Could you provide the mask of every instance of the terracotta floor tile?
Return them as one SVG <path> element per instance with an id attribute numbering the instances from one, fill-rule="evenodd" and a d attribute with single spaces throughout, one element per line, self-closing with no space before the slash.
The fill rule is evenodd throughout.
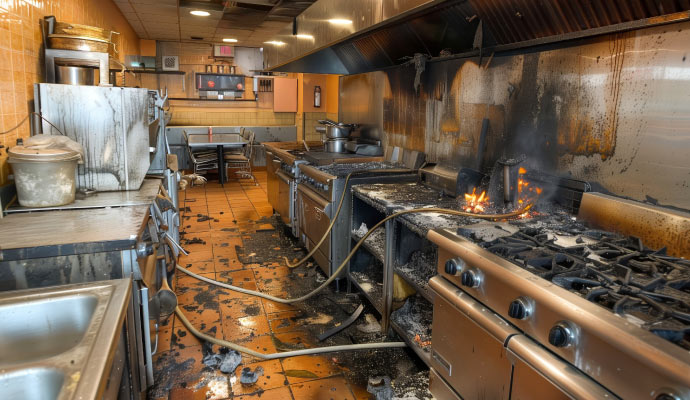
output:
<path id="1" fill-rule="evenodd" d="M 234 376 L 230 377 L 230 383 L 232 392 L 234 396 L 240 395 L 244 395 L 286 386 L 286 379 L 279 360 L 269 360 L 248 364 L 242 363 L 236 370 Z M 258 379 L 256 383 L 252 385 L 244 385 L 240 382 L 240 378 L 243 368 L 250 368 L 253 372 L 259 367 L 263 368 L 263 373 Z M 259 397 L 264 400 L 264 393 Z"/>
<path id="2" fill-rule="evenodd" d="M 353 400 L 354 397 L 346 381 L 343 377 L 338 376 L 324 379 L 320 379 L 291 385 L 291 390 L 295 399 L 330 400 Z"/>
<path id="3" fill-rule="evenodd" d="M 212 248 L 204 247 L 204 250 L 194 251 L 188 251 L 190 255 L 181 255 L 178 261 L 182 265 L 190 263 L 199 262 L 208 262 L 213 261 L 213 253 Z"/>
<path id="4" fill-rule="evenodd" d="M 227 272 L 238 271 L 246 269 L 246 268 L 240 261 L 236 259 L 232 259 L 221 257 L 215 263 L 215 267 L 217 272 Z M 255 289 L 250 289 L 253 290 Z"/>
<path id="5" fill-rule="evenodd" d="M 172 330 L 171 335 L 171 344 L 170 348 L 174 351 L 179 351 L 191 347 L 197 347 L 203 344 L 203 342 L 188 331 L 184 325 L 179 320 L 175 320 L 175 325 Z M 215 328 L 214 332 L 202 332 L 216 337 L 216 331 L 219 329 Z"/>
<path id="6" fill-rule="evenodd" d="M 352 385 L 354 384 L 350 383 L 350 388 L 356 400 L 369 400 L 373 399 L 373 398 L 372 394 L 367 391 L 366 386 Z"/>
<path id="7" fill-rule="evenodd" d="M 267 390 L 261 393 L 260 398 L 256 395 L 241 395 L 233 397 L 234 400 L 293 400 L 292 393 L 291 394 L 289 387 L 282 387 L 280 388 Z"/>
<path id="8" fill-rule="evenodd" d="M 252 210 L 253 211 L 233 211 L 233 213 L 238 220 L 241 219 L 248 219 L 255 220 L 259 218 L 259 216 L 257 212 Z"/>
<path id="9" fill-rule="evenodd" d="M 247 348 L 260 353 L 265 354 L 270 354 L 278 352 L 270 335 L 264 335 L 260 336 L 256 336 L 243 338 L 236 341 L 236 343 Z M 243 357 L 243 363 L 249 363 L 258 362 L 264 360 L 254 357 L 245 354 Z"/>
<path id="10" fill-rule="evenodd" d="M 184 223 L 183 221 L 182 225 L 181 230 L 187 233 L 206 232 L 210 230 L 210 226 L 208 222 L 201 224 L 192 224 Z"/>
<path id="11" fill-rule="evenodd" d="M 220 309 L 222 317 L 231 317 L 238 318 L 248 316 L 253 316 L 266 315 L 259 297 L 244 295 L 243 297 L 227 298 L 220 301 Z"/>
<path id="12" fill-rule="evenodd" d="M 295 331 L 273 334 L 274 339 L 274 343 L 280 351 L 286 351 L 297 350 L 307 348 L 317 347 L 315 340 L 306 330 L 296 330 Z"/>
<path id="13" fill-rule="evenodd" d="M 246 289 L 255 291 L 257 290 L 256 283 L 254 279 L 252 271 L 249 269 L 242 269 L 234 271 L 219 271 L 217 275 L 217 280 L 221 282 Z M 247 295 L 227 289 L 218 297 L 222 301 L 248 297 Z"/>
<path id="14" fill-rule="evenodd" d="M 215 271 L 214 261 L 202 261 L 190 263 L 186 263 L 179 261 L 178 263 L 182 266 L 188 269 L 192 272 L 198 274 L 203 274 L 216 272 Z"/>
<path id="15" fill-rule="evenodd" d="M 175 398 L 188 399 L 197 399 L 199 395 L 193 392 L 201 392 L 205 396 L 198 398 L 215 399 L 228 399 L 231 395 L 228 377 L 218 371 L 214 371 L 204 366 L 201 362 L 202 357 L 201 346 L 194 346 L 174 351 L 170 351 L 162 354 L 156 360 L 154 367 L 154 379 L 157 383 L 149 391 L 149 397 L 160 397 L 168 393 L 172 396 L 175 391 Z"/>
<path id="16" fill-rule="evenodd" d="M 301 311 L 297 310 L 298 311 L 286 311 L 274 313 L 268 315 L 269 323 L 271 330 L 274 334 L 286 332 L 294 331 L 300 328 L 301 324 L 298 318 L 302 315 Z"/>
<path id="17" fill-rule="evenodd" d="M 228 316 L 224 316 L 222 323 L 223 334 L 226 340 L 233 341 L 248 337 L 266 335 L 270 333 L 267 319 L 265 315 L 259 315 L 255 316 L 248 316 L 242 317 Z"/>
<path id="18" fill-rule="evenodd" d="M 261 300 L 264 310 L 269 315 L 275 313 L 298 310 L 294 305 L 280 303 L 265 299 L 262 298 Z"/>

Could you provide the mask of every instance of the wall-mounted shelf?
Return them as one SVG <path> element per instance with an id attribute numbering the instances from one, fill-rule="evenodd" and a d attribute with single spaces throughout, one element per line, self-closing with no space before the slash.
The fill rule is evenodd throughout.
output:
<path id="1" fill-rule="evenodd" d="M 174 71 L 152 70 L 130 70 L 132 69 L 125 71 L 128 72 L 142 74 L 150 74 L 171 75 L 184 75 L 187 73 L 184 71 Z"/>

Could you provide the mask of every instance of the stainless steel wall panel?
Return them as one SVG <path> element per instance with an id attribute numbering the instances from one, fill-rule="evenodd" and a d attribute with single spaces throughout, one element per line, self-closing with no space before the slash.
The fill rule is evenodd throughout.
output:
<path id="1" fill-rule="evenodd" d="M 690 125 L 690 62 L 687 45 L 690 41 L 690 21 L 586 39 L 563 48 L 545 48 L 505 56 L 495 55 L 487 68 L 487 59 L 479 66 L 477 57 L 471 58 L 427 63 L 418 94 L 413 89 L 414 68 L 404 67 L 341 78 L 340 118 L 353 122 L 380 123 L 388 146 L 399 146 L 426 152 L 428 161 L 461 166 L 474 166 L 481 121 L 485 117 L 490 120 L 484 169 L 490 168 L 498 157 L 526 154 L 535 168 L 580 179 L 599 183 L 614 194 L 640 200 L 650 196 L 661 204 L 690 209 Z"/>
<path id="2" fill-rule="evenodd" d="M 81 86 L 54 84 L 37 84 L 39 96 L 36 100 L 36 109 L 49 121 L 67 136 L 81 144 L 85 151 L 84 164 L 78 167 L 77 188 L 92 189 L 103 191 L 138 190 L 150 166 L 149 146 L 156 145 L 149 143 L 148 106 L 148 89 L 112 87 Z M 43 133 L 58 134 L 51 125 L 43 121 Z"/>

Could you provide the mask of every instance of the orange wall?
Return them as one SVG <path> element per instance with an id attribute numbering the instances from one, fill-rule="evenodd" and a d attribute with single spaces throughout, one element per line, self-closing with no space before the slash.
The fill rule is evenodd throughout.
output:
<path id="1" fill-rule="evenodd" d="M 58 21 L 76 23 L 95 26 L 120 32 L 120 44 L 118 48 L 121 60 L 127 54 L 139 54 L 139 39 L 115 4 L 110 0 L 41 0 L 37 1 L 15 0 L 0 0 L 0 132 L 10 129 L 28 115 L 29 106 L 33 99 L 33 83 L 44 81 L 43 57 L 42 52 L 43 48 L 39 20 L 48 15 L 54 15 Z M 29 135 L 29 123 L 24 123 L 20 128 L 9 134 L 0 136 L 0 143 L 6 146 L 14 143 L 18 137 L 25 137 Z M 2 182 L 2 174 L 0 174 L 0 185 Z"/>

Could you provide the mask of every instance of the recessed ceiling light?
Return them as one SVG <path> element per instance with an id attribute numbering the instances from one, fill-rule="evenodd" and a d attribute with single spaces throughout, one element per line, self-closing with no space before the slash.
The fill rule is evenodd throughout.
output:
<path id="1" fill-rule="evenodd" d="M 209 12 L 201 10 L 194 10 L 190 11 L 190 14 L 197 16 L 209 16 L 210 14 Z"/>
<path id="2" fill-rule="evenodd" d="M 225 38 L 224 37 L 223 42 L 234 43 L 238 42 L 238 40 L 233 38 Z"/>
<path id="3" fill-rule="evenodd" d="M 352 24 L 352 20 L 347 19 L 343 19 L 333 18 L 335 19 L 329 19 L 328 22 L 332 23 L 330 24 L 343 25 Z"/>
<path id="4" fill-rule="evenodd" d="M 263 43 L 270 44 L 271 44 L 279 46 L 285 45 L 285 42 L 273 40 L 271 41 L 267 41 Z"/>
<path id="5" fill-rule="evenodd" d="M 313 40 L 314 38 L 314 36 L 307 34 L 297 34 L 295 35 L 297 38 L 304 39 Z"/>

